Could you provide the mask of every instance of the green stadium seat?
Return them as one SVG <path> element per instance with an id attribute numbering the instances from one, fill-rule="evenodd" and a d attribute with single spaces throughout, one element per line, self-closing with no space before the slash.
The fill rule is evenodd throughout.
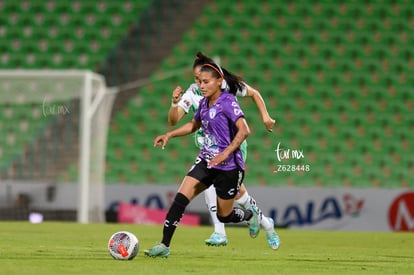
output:
<path id="1" fill-rule="evenodd" d="M 393 128 L 394 134 L 406 136 L 403 143 L 407 145 L 413 137 L 411 124 L 404 117 L 411 111 L 408 102 L 412 97 L 408 90 L 413 81 L 410 62 L 414 51 L 410 48 L 412 39 L 403 33 L 408 31 L 409 4 L 398 2 L 399 9 L 392 9 L 384 2 L 370 3 L 374 12 L 370 13 L 365 3 L 346 1 L 340 5 L 324 1 L 317 4 L 312 3 L 291 1 L 261 5 L 245 0 L 236 4 L 224 1 L 211 3 L 164 62 L 161 71 L 169 71 L 181 64 L 191 64 L 195 50 L 208 49 L 207 54 L 220 56 L 223 66 L 244 76 L 247 82 L 260 90 L 270 112 L 275 114 L 278 121 L 276 138 L 268 138 L 262 131 L 261 120 L 254 105 L 248 100 L 243 105 L 254 134 L 249 137 L 248 171 L 246 179 L 250 184 L 276 186 L 366 187 L 392 188 L 407 184 L 410 174 L 399 171 L 389 171 L 389 167 L 396 165 L 395 160 L 386 161 L 380 156 L 391 152 L 398 155 L 405 150 L 388 136 L 391 125 L 399 125 Z M 151 141 L 155 134 L 164 132 L 167 127 L 165 123 L 171 89 L 179 82 L 187 78 L 176 78 L 154 83 L 151 88 L 145 86 L 140 92 L 144 104 L 134 108 L 131 117 L 117 117 L 115 123 L 122 125 L 121 135 L 129 135 L 128 120 L 140 121 L 135 134 L 144 137 L 130 145 L 149 163 L 157 164 L 147 173 L 154 183 L 171 184 L 170 180 L 182 176 L 180 163 L 192 161 L 196 151 L 191 142 L 187 146 L 177 139 L 164 151 L 145 148 L 144 140 Z M 294 142 L 309 151 L 312 174 L 269 174 L 270 167 L 275 165 L 275 147 L 279 139 L 288 146 Z M 382 142 L 382 149 L 373 149 L 374 136 Z M 390 28 L 380 20 L 380 12 L 386 15 Z M 409 160 L 400 158 L 397 165 L 407 167 Z M 337 170 L 332 166 L 338 162 L 342 164 Z M 222 43 L 211 43 L 217 36 Z M 181 140 L 192 140 L 187 136 Z M 140 162 L 137 157 L 131 161 Z M 172 160 L 176 165 L 168 165 Z"/>

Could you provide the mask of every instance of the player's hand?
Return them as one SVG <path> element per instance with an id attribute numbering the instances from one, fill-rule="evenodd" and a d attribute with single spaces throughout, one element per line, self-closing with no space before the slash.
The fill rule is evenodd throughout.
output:
<path id="1" fill-rule="evenodd" d="M 269 118 L 264 121 L 264 124 L 267 131 L 272 132 L 273 130 L 273 128 L 276 122 L 275 121 L 275 120 L 269 117 Z"/>
<path id="2" fill-rule="evenodd" d="M 222 153 L 221 153 L 211 159 L 208 163 L 207 166 L 207 168 L 212 168 L 217 165 L 221 164 L 223 162 L 229 157 Z"/>
<path id="3" fill-rule="evenodd" d="M 184 91 L 183 90 L 180 86 L 178 86 L 173 90 L 172 97 L 172 103 L 177 104 L 181 98 L 183 94 Z"/>
<path id="4" fill-rule="evenodd" d="M 154 147 L 161 146 L 163 150 L 166 146 L 168 142 L 169 138 L 170 137 L 166 134 L 158 136 L 154 139 Z"/>

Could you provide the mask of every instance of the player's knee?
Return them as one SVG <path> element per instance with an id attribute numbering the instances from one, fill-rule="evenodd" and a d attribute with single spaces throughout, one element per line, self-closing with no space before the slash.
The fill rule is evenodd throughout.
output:
<path id="1" fill-rule="evenodd" d="M 181 206 L 186 207 L 189 203 L 190 202 L 188 198 L 184 195 L 183 194 L 178 192 L 175 197 L 174 199 L 174 203 L 176 203 Z"/>
<path id="2" fill-rule="evenodd" d="M 217 217 L 219 221 L 223 223 L 227 223 L 232 222 L 233 218 L 232 219 L 233 213 L 232 211 L 229 215 L 224 217 L 217 214 Z"/>

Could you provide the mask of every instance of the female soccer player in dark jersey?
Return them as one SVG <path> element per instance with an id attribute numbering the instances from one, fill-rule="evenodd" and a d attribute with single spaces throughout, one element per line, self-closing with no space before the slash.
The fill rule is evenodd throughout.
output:
<path id="1" fill-rule="evenodd" d="M 208 57 L 199 51 L 193 64 L 193 71 L 195 83 L 191 84 L 185 92 L 179 87 L 175 88 L 172 95 L 172 103 L 168 113 L 168 121 L 170 125 L 174 125 L 184 117 L 184 115 L 190 112 L 196 112 L 203 97 L 200 87 L 199 74 L 201 67 L 207 63 L 215 63 L 214 60 Z M 216 214 L 217 208 L 216 202 L 217 200 L 214 186 L 210 186 L 204 193 L 205 201 L 212 221 L 214 226 L 214 231 L 205 242 L 207 245 L 216 246 L 225 246 L 228 242 L 224 224 L 219 221 Z M 242 81 L 235 76 L 233 77 L 239 84 L 236 91 L 236 96 L 241 97 L 248 97 L 252 98 L 259 112 L 265 127 L 269 131 L 271 131 L 276 121 L 270 117 L 263 99 L 259 92 Z M 262 215 L 261 225 L 265 232 L 268 245 L 272 249 L 276 250 L 279 246 L 279 238 L 274 228 L 274 222 L 272 218 Z M 236 196 L 236 203 L 245 209 L 249 208 L 252 204 L 256 204 L 255 200 L 248 192 L 243 182 L 240 191 Z M 204 134 L 201 128 L 194 133 L 195 144 L 200 150 L 204 142 Z M 245 140 L 240 147 L 245 163 L 247 156 L 247 143 Z M 224 80 L 221 88 L 227 90 L 230 88 Z M 222 73 L 231 73 L 217 65 Z M 251 232 L 251 237 L 256 238 L 255 232 Z"/>
<path id="2" fill-rule="evenodd" d="M 200 72 L 200 87 L 204 98 L 200 101 L 200 105 L 192 121 L 185 124 L 179 128 L 160 136 L 154 138 L 154 146 L 160 146 L 164 149 L 170 138 L 187 135 L 196 131 L 201 127 L 204 131 L 205 141 L 194 163 L 183 180 L 172 204 L 166 216 L 163 228 L 163 240 L 148 250 L 144 250 L 144 254 L 153 257 L 168 257 L 170 253 L 170 242 L 184 212 L 187 205 L 199 194 L 213 184 L 217 195 L 217 218 L 224 223 L 236 223 L 247 221 L 249 225 L 249 231 L 259 232 L 260 228 L 260 216 L 257 206 L 253 205 L 247 210 L 233 206 L 235 198 L 244 177 L 245 164 L 240 150 L 240 146 L 250 133 L 247 123 L 234 95 L 240 83 L 229 74 L 225 76 L 217 65 L 213 63 L 209 63 L 202 66 Z M 230 87 L 228 92 L 221 89 L 224 78 Z"/>

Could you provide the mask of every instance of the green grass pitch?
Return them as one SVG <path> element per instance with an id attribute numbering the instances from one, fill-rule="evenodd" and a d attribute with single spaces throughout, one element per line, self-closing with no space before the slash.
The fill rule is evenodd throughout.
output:
<path id="1" fill-rule="evenodd" d="M 204 241 L 212 232 L 212 227 L 191 227 L 179 226 L 173 239 L 169 259 L 144 257 L 143 250 L 152 246 L 161 239 L 162 226 L 152 226 L 116 224 L 84 224 L 53 222 L 46 222 L 39 224 L 31 224 L 27 222 L 0 222 L 0 274 L 161 274 L 307 274 L 414 274 L 414 233 L 315 231 L 278 229 L 282 242 L 281 248 L 276 252 L 269 249 L 262 231 L 256 239 L 249 238 L 247 227 L 227 227 L 229 243 L 226 247 L 209 247 L 204 245 Z M 133 232 L 140 241 L 139 255 L 131 261 L 119 261 L 112 259 L 107 250 L 107 240 L 115 231 L 126 230 Z"/>

